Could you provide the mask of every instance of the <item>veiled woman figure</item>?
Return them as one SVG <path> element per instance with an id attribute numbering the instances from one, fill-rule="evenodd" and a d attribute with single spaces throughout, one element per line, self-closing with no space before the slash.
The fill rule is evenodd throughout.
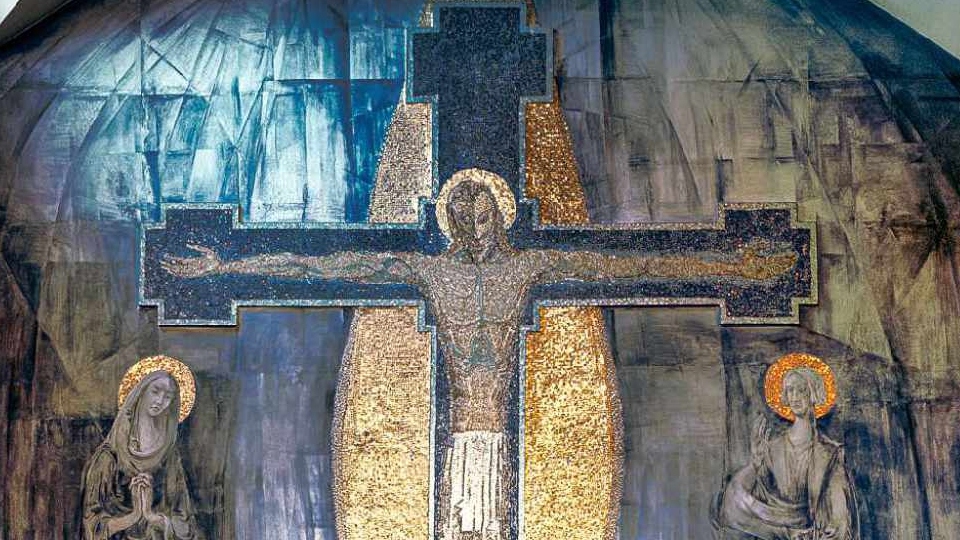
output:
<path id="1" fill-rule="evenodd" d="M 754 427 L 752 446 L 753 461 L 734 474 L 721 496 L 717 522 L 726 538 L 759 538 L 765 540 L 859 540 L 858 514 L 852 484 L 845 468 L 843 446 L 818 432 L 815 419 L 829 411 L 835 399 L 833 376 L 829 366 L 811 355 L 787 355 L 769 370 L 765 383 L 768 404 L 781 416 L 793 422 L 783 434 L 771 438 L 766 422 L 761 419 Z"/>
<path id="2" fill-rule="evenodd" d="M 181 459 L 176 448 L 179 421 L 185 417 L 192 405 L 193 379 L 187 367 L 172 358 L 152 357 L 140 362 L 129 370 L 124 380 L 128 389 L 121 385 L 119 412 L 107 437 L 86 463 L 82 486 L 82 512 L 83 540 L 191 540 L 199 538 Z M 181 386 L 187 386 L 190 392 L 189 403 L 182 403 Z"/>

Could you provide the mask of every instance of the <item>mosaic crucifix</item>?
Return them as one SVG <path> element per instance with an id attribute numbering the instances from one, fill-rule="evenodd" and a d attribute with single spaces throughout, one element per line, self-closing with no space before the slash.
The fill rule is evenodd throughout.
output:
<path id="1" fill-rule="evenodd" d="M 437 336 L 436 360 L 444 391 L 436 397 L 447 411 L 437 444 L 451 449 L 436 470 L 445 470 L 434 502 L 444 538 L 515 538 L 517 534 L 518 419 L 517 378 L 520 368 L 522 331 L 534 327 L 537 305 L 719 305 L 722 323 L 778 324 L 796 322 L 799 305 L 815 300 L 815 240 L 810 227 L 795 223 L 793 210 L 785 206 L 723 206 L 715 223 L 605 227 L 553 227 L 538 223 L 536 202 L 522 198 L 522 104 L 550 98 L 549 48 L 545 35 L 521 26 L 522 9 L 513 7 L 445 7 L 438 10 L 437 28 L 412 34 L 407 84 L 413 99 L 432 101 L 436 128 L 434 146 L 437 184 L 433 200 L 421 202 L 419 224 L 362 226 L 289 223 L 241 224 L 237 207 L 169 205 L 164 208 L 163 222 L 145 229 L 142 251 L 141 304 L 158 306 L 161 325 L 233 325 L 238 306 L 420 306 Z"/>

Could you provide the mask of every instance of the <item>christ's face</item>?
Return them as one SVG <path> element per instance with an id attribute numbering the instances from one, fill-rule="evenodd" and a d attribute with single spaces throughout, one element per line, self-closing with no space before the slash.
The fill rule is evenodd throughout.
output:
<path id="1" fill-rule="evenodd" d="M 489 192 L 486 188 L 473 182 L 463 182 L 452 191 L 448 204 L 448 213 L 452 231 L 459 243 L 463 245 L 484 248 L 493 246 L 496 242 L 498 231 L 502 226 L 494 197 Z"/>
<path id="2" fill-rule="evenodd" d="M 150 383 L 145 390 L 145 396 L 147 408 L 147 413 L 152 417 L 156 417 L 164 413 L 172 403 L 176 389 L 172 380 L 168 377 L 161 377 Z"/>

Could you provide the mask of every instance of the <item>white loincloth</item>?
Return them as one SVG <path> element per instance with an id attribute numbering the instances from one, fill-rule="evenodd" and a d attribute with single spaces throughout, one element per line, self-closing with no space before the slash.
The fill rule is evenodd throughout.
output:
<path id="1" fill-rule="evenodd" d="M 501 531 L 497 513 L 501 502 L 498 498 L 500 493 L 500 473 L 504 436 L 500 432 L 470 431 L 453 434 L 453 447 L 450 460 L 451 501 L 446 538 L 453 540 L 459 537 L 458 533 L 480 533 L 484 540 L 499 540 Z"/>

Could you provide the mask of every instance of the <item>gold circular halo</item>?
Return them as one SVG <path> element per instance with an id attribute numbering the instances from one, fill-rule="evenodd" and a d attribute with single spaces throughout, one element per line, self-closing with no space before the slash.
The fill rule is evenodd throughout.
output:
<path id="1" fill-rule="evenodd" d="M 129 393 L 140 383 L 145 376 L 157 371 L 165 371 L 176 380 L 179 389 L 180 399 L 179 422 L 183 422 L 189 415 L 195 403 L 196 391 L 195 380 L 191 371 L 188 366 L 176 359 L 168 356 L 159 355 L 145 358 L 141 360 L 128 369 L 121 381 L 118 391 L 118 406 L 122 406 Z"/>
<path id="2" fill-rule="evenodd" d="M 766 373 L 764 381 L 764 390 L 767 403 L 778 415 L 787 420 L 791 421 L 795 420 L 795 416 L 791 408 L 781 401 L 783 380 L 787 373 L 798 368 L 807 368 L 812 370 L 820 376 L 824 385 L 826 399 L 824 403 L 816 404 L 814 410 L 816 418 L 820 418 L 827 414 L 835 404 L 837 395 L 836 383 L 832 368 L 820 359 L 812 355 L 804 353 L 791 353 L 782 357 L 769 367 Z"/>
<path id="3" fill-rule="evenodd" d="M 485 186 L 494 197 L 503 220 L 504 229 L 509 229 L 515 222 L 517 210 L 513 192 L 502 177 L 492 172 L 476 168 L 461 170 L 455 173 L 451 177 L 443 186 L 437 199 L 436 206 L 436 214 L 438 225 L 441 230 L 448 239 L 452 239 L 447 208 L 450 195 L 454 189 L 460 184 L 467 181 L 471 181 Z"/>

